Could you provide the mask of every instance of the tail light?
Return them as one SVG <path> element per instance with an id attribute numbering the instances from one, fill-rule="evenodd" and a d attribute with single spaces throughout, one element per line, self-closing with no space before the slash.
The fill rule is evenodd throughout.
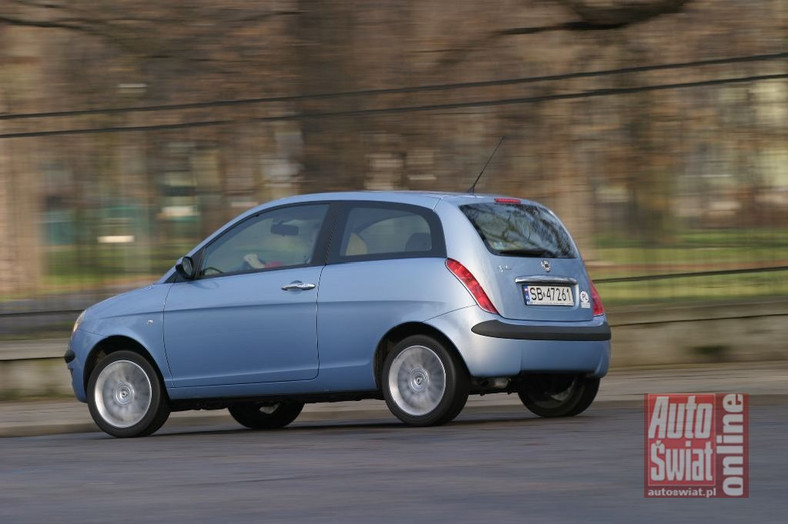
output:
<path id="1" fill-rule="evenodd" d="M 480 283 L 476 279 L 460 262 L 452 259 L 447 259 L 446 264 L 447 268 L 461 281 L 471 294 L 481 308 L 489 313 L 498 314 L 497 310 L 490 300 Z"/>
<path id="2" fill-rule="evenodd" d="M 591 296 L 594 316 L 599 316 L 604 314 L 604 307 L 602 301 L 598 292 L 593 282 L 589 280 L 590 284 L 591 292 Z"/>

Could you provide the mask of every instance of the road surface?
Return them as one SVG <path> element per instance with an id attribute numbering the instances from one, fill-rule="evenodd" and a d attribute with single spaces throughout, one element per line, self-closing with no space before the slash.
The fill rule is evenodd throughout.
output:
<path id="1" fill-rule="evenodd" d="M 629 403 L 601 402 L 573 419 L 539 419 L 517 406 L 495 406 L 485 410 L 466 410 L 453 424 L 432 428 L 407 428 L 383 412 L 331 420 L 307 420 L 275 432 L 253 432 L 228 422 L 202 427 L 166 427 L 151 438 L 117 440 L 98 432 L 6 438 L 0 439 L 0 522 L 207 522 L 463 522 L 486 523 L 529 522 L 784 522 L 788 513 L 785 476 L 788 471 L 788 407 L 783 396 L 754 399 L 750 414 L 750 498 L 745 500 L 651 499 L 643 498 L 643 412 L 640 406 Z"/>

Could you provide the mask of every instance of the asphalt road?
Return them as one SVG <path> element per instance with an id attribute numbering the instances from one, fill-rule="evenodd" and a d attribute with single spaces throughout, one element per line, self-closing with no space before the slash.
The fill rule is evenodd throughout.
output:
<path id="1" fill-rule="evenodd" d="M 750 413 L 750 498 L 745 500 L 699 499 L 643 499 L 643 409 L 631 403 L 599 403 L 578 418 L 554 420 L 539 419 L 514 405 L 464 413 L 452 424 L 435 428 L 407 428 L 388 416 L 295 423 L 285 430 L 265 433 L 239 429 L 236 425 L 222 424 L 216 427 L 165 428 L 151 438 L 118 440 L 98 432 L 0 439 L 0 522 L 366 522 L 615 522 L 785 522 L 788 509 L 786 498 L 788 463 L 788 409 L 782 396 L 753 402 Z"/>

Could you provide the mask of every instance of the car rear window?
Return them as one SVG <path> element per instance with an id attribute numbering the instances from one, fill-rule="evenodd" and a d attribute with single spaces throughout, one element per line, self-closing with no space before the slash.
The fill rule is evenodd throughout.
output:
<path id="1" fill-rule="evenodd" d="M 540 206 L 522 203 L 494 203 L 490 202 L 460 206 L 460 208 L 473 225 L 489 250 L 496 255 L 509 256 L 553 258 L 577 258 L 578 254 L 567 231 L 555 216 L 548 210 Z"/>

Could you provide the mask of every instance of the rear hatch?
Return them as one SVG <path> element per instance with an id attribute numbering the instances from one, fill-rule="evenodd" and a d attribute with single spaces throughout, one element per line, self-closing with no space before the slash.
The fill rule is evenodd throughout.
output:
<path id="1" fill-rule="evenodd" d="M 494 289 L 487 290 L 500 314 L 507 319 L 545 321 L 585 321 L 593 319 L 593 306 L 591 302 L 591 287 L 580 255 L 566 228 L 550 210 L 536 203 L 506 198 L 498 198 L 493 201 L 461 205 L 460 209 L 473 225 L 490 254 L 489 258 L 495 269 L 488 274 L 495 274 Z"/>

